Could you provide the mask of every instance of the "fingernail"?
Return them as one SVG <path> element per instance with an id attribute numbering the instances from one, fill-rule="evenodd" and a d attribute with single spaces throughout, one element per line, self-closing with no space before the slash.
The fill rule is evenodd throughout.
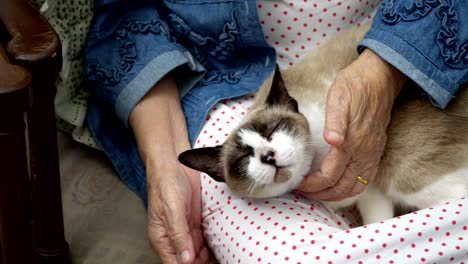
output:
<path id="1" fill-rule="evenodd" d="M 188 250 L 185 250 L 185 252 L 184 250 L 180 256 L 180 260 L 181 258 L 182 263 L 185 263 L 189 262 L 190 258 L 190 254 Z"/>

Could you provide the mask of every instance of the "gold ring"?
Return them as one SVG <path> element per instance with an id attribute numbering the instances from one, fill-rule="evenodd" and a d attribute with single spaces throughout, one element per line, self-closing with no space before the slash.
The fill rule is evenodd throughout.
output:
<path id="1" fill-rule="evenodd" d="M 368 184 L 368 180 L 365 179 L 360 176 L 357 176 L 357 180 L 361 183 L 365 185 L 367 185 Z"/>

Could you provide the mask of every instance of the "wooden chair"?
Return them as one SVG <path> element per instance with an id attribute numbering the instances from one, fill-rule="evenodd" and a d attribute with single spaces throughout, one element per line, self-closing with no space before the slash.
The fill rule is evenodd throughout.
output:
<path id="1" fill-rule="evenodd" d="M 54 83 L 61 64 L 61 49 L 59 39 L 51 26 L 27 0 L 0 0 L 0 177 L 0 226 L 1 264 L 58 263 L 70 263 L 68 245 L 64 237 L 56 127 L 55 123 L 54 100 L 56 90 Z"/>

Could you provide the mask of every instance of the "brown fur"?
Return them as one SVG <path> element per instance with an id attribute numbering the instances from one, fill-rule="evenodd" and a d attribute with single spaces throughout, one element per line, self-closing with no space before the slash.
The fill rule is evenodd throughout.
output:
<path id="1" fill-rule="evenodd" d="M 257 105 L 249 114 L 239 127 L 233 131 L 223 145 L 223 149 L 220 156 L 221 160 L 221 164 L 224 164 L 224 179 L 234 192 L 244 194 L 252 184 L 252 179 L 244 176 L 242 170 L 245 168 L 238 168 L 232 165 L 236 159 L 245 154 L 238 148 L 239 144 L 236 140 L 236 136 L 240 128 L 247 128 L 251 123 L 260 124 L 258 123 L 265 124 L 265 128 L 259 130 L 263 130 L 270 131 L 281 115 L 282 119 L 289 120 L 289 126 L 297 128 L 295 132 L 297 136 L 306 138 L 310 136 L 307 132 L 309 131 L 309 125 L 306 119 L 296 113 L 284 111 L 280 108 L 270 108 L 264 104 L 260 105 Z M 283 169 L 278 169 L 277 175 L 274 182 L 279 183 L 287 181 L 290 177 L 289 171 Z M 265 186 L 259 186 L 259 189 L 263 188 Z M 262 123 L 258 121 L 262 119 Z"/>
<path id="2" fill-rule="evenodd" d="M 420 96 L 413 91 L 414 87 L 406 87 L 398 99 L 394 108 L 392 119 L 388 129 L 388 139 L 384 154 L 381 161 L 380 168 L 376 182 L 385 192 L 388 188 L 389 182 L 393 182 L 396 189 L 403 193 L 413 193 L 434 182 L 442 176 L 468 165 L 468 116 L 463 116 L 455 113 L 467 113 L 466 101 L 462 102 L 462 98 L 467 98 L 467 90 L 462 88 L 457 105 L 450 105 L 449 110 L 445 111 L 432 106 L 429 100 Z"/>
<path id="3" fill-rule="evenodd" d="M 403 193 L 413 193 L 434 182 L 442 176 L 468 165 L 468 89 L 461 88 L 460 93 L 446 109 L 442 110 L 432 106 L 428 99 L 417 94 L 415 85 L 410 83 L 406 85 L 395 104 L 392 119 L 388 129 L 388 140 L 375 182 L 382 191 L 386 192 L 391 181 L 396 189 Z M 325 108 L 326 96 L 330 83 L 325 79 L 333 79 L 338 72 L 354 61 L 357 57 L 356 45 L 368 29 L 369 25 L 359 28 L 355 28 L 339 35 L 328 43 L 319 47 L 305 58 L 302 62 L 282 72 L 286 87 L 291 95 L 300 104 L 314 101 Z M 258 107 L 262 105 L 269 91 L 271 80 L 267 80 L 259 91 L 254 106 Z"/>
<path id="4" fill-rule="evenodd" d="M 467 85 L 461 88 L 459 95 L 443 110 L 433 107 L 427 97 L 422 97 L 414 84 L 408 82 L 395 102 L 391 122 L 388 128 L 388 139 L 374 185 L 384 193 L 394 191 L 401 194 L 414 194 L 452 172 L 468 168 L 468 92 Z M 296 100 L 298 105 L 318 105 L 323 111 L 325 107 L 327 92 L 337 73 L 353 62 L 358 57 L 356 46 L 370 26 L 366 25 L 340 34 L 327 43 L 317 48 L 300 63 L 282 72 L 285 87 L 290 96 Z M 279 120 L 286 116 L 291 119 L 291 126 L 297 126 L 300 137 L 317 136 L 308 134 L 309 124 L 302 114 L 273 107 L 268 103 L 273 78 L 269 78 L 261 87 L 257 95 L 253 109 L 223 145 L 223 149 L 218 156 L 221 164 L 212 163 L 215 170 L 211 170 L 211 175 L 219 175 L 220 166 L 224 166 L 225 180 L 234 191 L 244 194 L 253 181 L 244 177 L 242 163 L 231 167 L 235 160 L 244 155 L 246 150 L 240 149 L 236 137 L 239 128 L 255 124 L 264 124 L 262 130 L 268 131 Z M 290 175 L 285 171 L 278 170 L 275 181 L 281 182 L 289 179 Z M 187 159 L 188 164 L 197 163 L 197 153 L 190 151 L 192 156 Z M 195 169 L 201 167 L 193 164 Z"/>

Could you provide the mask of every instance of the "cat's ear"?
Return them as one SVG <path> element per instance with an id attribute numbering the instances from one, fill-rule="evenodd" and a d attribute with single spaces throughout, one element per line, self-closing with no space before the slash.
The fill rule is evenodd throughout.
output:
<path id="1" fill-rule="evenodd" d="M 220 158 L 222 146 L 212 147 L 200 148 L 188 150 L 180 154 L 178 158 L 180 162 L 186 166 L 199 171 L 206 173 L 210 176 L 215 180 L 220 182 L 224 182 L 224 173 L 223 169 L 220 165 Z"/>
<path id="2" fill-rule="evenodd" d="M 274 75 L 271 89 L 269 94 L 266 100 L 266 104 L 271 105 L 282 105 L 287 107 L 290 111 L 298 112 L 298 104 L 296 100 L 290 96 L 286 88 L 278 65 L 276 65 L 275 71 Z"/>

